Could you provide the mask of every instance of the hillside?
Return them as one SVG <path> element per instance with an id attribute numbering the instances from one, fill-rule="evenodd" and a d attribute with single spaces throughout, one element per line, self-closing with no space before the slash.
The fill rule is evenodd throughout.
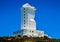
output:
<path id="1" fill-rule="evenodd" d="M 47 36 L 41 37 L 26 37 L 28 36 L 20 37 L 22 36 L 15 37 L 9 36 L 11 37 L 5 36 L 7 37 L 0 37 L 0 42 L 60 42 L 60 39 L 54 39 L 46 37 Z"/>

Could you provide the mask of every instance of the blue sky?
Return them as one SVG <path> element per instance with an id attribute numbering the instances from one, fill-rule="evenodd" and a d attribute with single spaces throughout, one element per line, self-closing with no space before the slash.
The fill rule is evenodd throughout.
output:
<path id="1" fill-rule="evenodd" d="M 42 30 L 47 34 L 53 38 L 60 38 L 60 0 L 31 0 L 33 1 L 29 0 L 0 0 L 0 36 L 8 36 L 13 35 L 13 32 L 20 29 L 21 25 L 20 27 L 21 23 L 20 24 L 21 19 L 20 21 L 21 15 L 20 8 L 21 8 L 23 4 L 28 3 L 33 6 L 35 6 L 36 10 L 36 11 L 35 15 L 36 13 L 35 19 L 36 23 L 36 27 L 38 30 Z"/>

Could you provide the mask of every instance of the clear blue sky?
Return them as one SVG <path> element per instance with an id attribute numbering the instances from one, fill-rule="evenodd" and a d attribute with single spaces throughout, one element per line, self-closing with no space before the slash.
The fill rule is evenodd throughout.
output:
<path id="1" fill-rule="evenodd" d="M 21 15 L 20 8 L 21 8 L 23 4 L 28 3 L 33 6 L 35 6 L 37 10 L 36 11 L 36 17 L 35 15 L 36 25 L 38 27 L 35 27 L 39 30 L 43 30 L 45 33 L 54 38 L 60 38 L 60 0 L 0 0 L 0 36 L 9 36 L 13 34 L 13 32 L 20 29 L 20 25 L 22 25 L 20 23 L 21 19 L 20 21 Z"/>

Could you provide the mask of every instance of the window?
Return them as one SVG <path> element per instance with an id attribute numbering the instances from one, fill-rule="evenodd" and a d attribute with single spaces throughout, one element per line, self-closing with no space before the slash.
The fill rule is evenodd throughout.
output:
<path id="1" fill-rule="evenodd" d="M 33 33 L 35 31 L 29 31 Z"/>
<path id="2" fill-rule="evenodd" d="M 24 19 L 24 23 L 25 25 L 25 21 Z"/>
<path id="3" fill-rule="evenodd" d="M 24 15 L 25 17 L 25 14 Z"/>
<path id="4" fill-rule="evenodd" d="M 25 17 L 24 16 L 24 18 L 25 18 Z"/>
<path id="5" fill-rule="evenodd" d="M 24 27 L 25 27 L 25 26 L 24 25 Z"/>
<path id="6" fill-rule="evenodd" d="M 31 32 L 31 31 L 30 30 L 30 32 Z"/>
<path id="7" fill-rule="evenodd" d="M 25 11 L 25 8 L 24 9 Z"/>
<path id="8" fill-rule="evenodd" d="M 24 12 L 25 14 L 25 11 Z"/>
<path id="9" fill-rule="evenodd" d="M 33 30 L 32 33 L 34 32 Z"/>
<path id="10" fill-rule="evenodd" d="M 24 23 L 25 25 L 25 22 Z"/>
<path id="11" fill-rule="evenodd" d="M 24 21 L 25 23 L 25 20 Z"/>
<path id="12" fill-rule="evenodd" d="M 23 9 L 24 11 L 25 14 L 25 8 Z"/>

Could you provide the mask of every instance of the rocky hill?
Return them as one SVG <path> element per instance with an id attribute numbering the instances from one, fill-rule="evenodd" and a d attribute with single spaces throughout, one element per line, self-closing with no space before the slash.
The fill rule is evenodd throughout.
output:
<path id="1" fill-rule="evenodd" d="M 22 37 L 19 35 L 18 37 L 14 37 L 10 36 L 11 37 L 5 36 L 7 37 L 3 36 L 5 37 L 0 37 L 0 42 L 60 42 L 60 39 L 58 39 L 48 38 L 47 36 L 41 37 L 28 37 L 26 36 Z"/>

